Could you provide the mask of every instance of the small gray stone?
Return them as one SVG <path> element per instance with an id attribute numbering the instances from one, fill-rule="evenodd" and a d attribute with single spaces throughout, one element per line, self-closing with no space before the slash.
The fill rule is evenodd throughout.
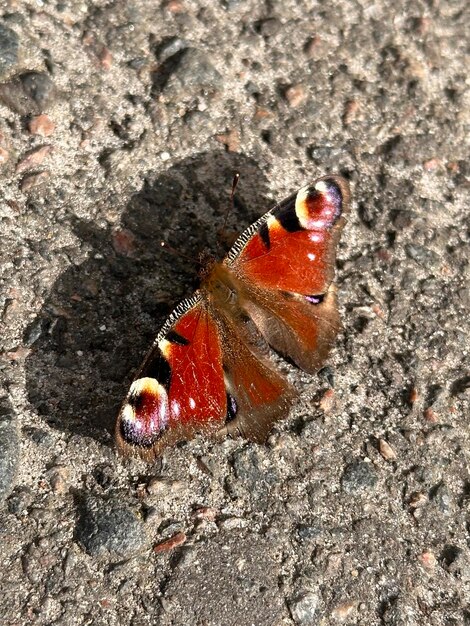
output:
<path id="1" fill-rule="evenodd" d="M 24 334 L 24 341 L 25 345 L 29 347 L 35 343 L 41 336 L 45 329 L 45 320 L 38 317 L 28 326 Z"/>
<path id="2" fill-rule="evenodd" d="M 251 445 L 236 452 L 233 458 L 233 466 L 236 478 L 241 482 L 246 489 L 253 493 L 258 492 L 264 492 L 268 489 L 276 484 L 279 480 L 278 474 L 271 463 L 265 463 L 262 455 L 258 449 Z"/>
<path id="3" fill-rule="evenodd" d="M 10 492 L 14 482 L 19 456 L 19 439 L 18 430 L 13 409 L 5 397 L 0 400 L 0 501 L 4 499 Z"/>
<path id="4" fill-rule="evenodd" d="M 9 512 L 19 518 L 26 516 L 33 500 L 33 494 L 30 488 L 26 486 L 18 486 L 13 491 L 8 499 L 8 503 L 7 504 Z"/>
<path id="5" fill-rule="evenodd" d="M 318 539 L 322 536 L 323 532 L 322 527 L 318 524 L 312 523 L 310 524 L 300 524 L 297 526 L 296 533 L 298 540 L 302 543 L 306 543 L 314 541 Z"/>
<path id="6" fill-rule="evenodd" d="M 185 40 L 178 37 L 172 37 L 166 39 L 158 45 L 156 51 L 156 55 L 159 61 L 162 62 L 166 61 L 166 60 L 187 48 L 188 44 Z"/>
<path id="7" fill-rule="evenodd" d="M 88 495 L 84 499 L 81 505 L 80 517 L 76 529 L 75 538 L 91 556 L 109 555 L 113 558 L 129 558 L 144 550 L 147 544 L 147 539 L 143 523 L 131 509 L 114 498 L 104 498 Z"/>
<path id="8" fill-rule="evenodd" d="M 7 26 L 0 23 L 0 76 L 3 76 L 12 67 L 17 63 L 18 59 L 19 40 L 17 34 Z"/>
<path id="9" fill-rule="evenodd" d="M 48 75 L 42 72 L 32 71 L 21 74 L 20 79 L 25 92 L 36 104 L 41 111 L 45 109 L 50 101 L 54 90 L 54 86 L 52 81 Z"/>
<path id="10" fill-rule="evenodd" d="M 222 81 L 222 76 L 213 66 L 204 52 L 195 48 L 189 47 L 169 57 L 163 65 L 162 69 L 155 73 L 153 78 L 155 91 L 162 91 L 166 96 L 170 96 L 174 99 L 190 96 L 200 91 L 215 91 Z"/>
<path id="11" fill-rule="evenodd" d="M 341 483 L 343 491 L 350 494 L 357 493 L 374 487 L 377 482 L 377 476 L 374 468 L 372 464 L 361 460 L 358 460 L 346 466 L 342 476 Z"/>
<path id="12" fill-rule="evenodd" d="M 36 114 L 40 113 L 45 110 L 52 100 L 54 92 L 54 84 L 47 74 L 35 71 L 31 71 L 15 76 L 10 80 L 0 84 L 0 101 L 13 111 L 21 115 Z"/>
<path id="13" fill-rule="evenodd" d="M 438 486 L 431 490 L 431 498 L 432 502 L 436 505 L 441 512 L 446 515 L 450 515 L 452 511 L 453 507 L 453 498 L 451 493 L 446 485 L 441 482 Z"/>
<path id="14" fill-rule="evenodd" d="M 410 244 L 405 244 L 405 251 L 408 257 L 412 259 L 422 266 L 427 267 L 431 267 L 435 266 L 438 260 L 437 255 L 431 250 L 421 245 L 417 244 Z"/>
<path id="15" fill-rule="evenodd" d="M 294 599 L 289 602 L 289 608 L 294 622 L 300 626 L 312 626 L 316 623 L 315 619 L 315 615 L 318 603 L 318 596 L 313 592 L 309 591 L 300 594 Z"/>
<path id="16" fill-rule="evenodd" d="M 282 28 L 282 24 L 279 19 L 274 18 L 270 17 L 260 21 L 256 25 L 256 29 L 264 38 L 268 38 L 273 36 L 277 34 Z"/>

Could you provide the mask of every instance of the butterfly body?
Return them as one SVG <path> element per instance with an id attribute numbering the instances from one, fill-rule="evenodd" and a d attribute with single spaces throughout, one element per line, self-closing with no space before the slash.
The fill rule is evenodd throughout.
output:
<path id="1" fill-rule="evenodd" d="M 201 286 L 192 297 L 179 305 L 164 324 L 134 381 L 121 409 L 116 426 L 116 440 L 121 451 L 151 459 L 167 446 L 201 432 L 211 436 L 238 432 L 254 441 L 264 441 L 274 423 L 286 415 L 297 392 L 274 367 L 268 355 L 270 348 L 289 359 L 300 368 L 312 373 L 321 367 L 340 327 L 334 282 L 335 250 L 349 205 L 348 183 L 340 177 L 329 176 L 317 180 L 264 215 L 241 235 L 222 262 L 211 261 L 202 273 Z"/>

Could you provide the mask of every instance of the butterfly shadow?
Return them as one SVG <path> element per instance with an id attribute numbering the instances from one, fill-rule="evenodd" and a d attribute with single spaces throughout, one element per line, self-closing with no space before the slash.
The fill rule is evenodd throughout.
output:
<path id="1" fill-rule="evenodd" d="M 184 160 L 151 181 L 146 180 L 141 191 L 132 197 L 118 224 L 102 228 L 74 216 L 70 217 L 71 229 L 90 250 L 85 263 L 71 266 L 58 278 L 40 312 L 24 333 L 24 341 L 32 350 L 26 361 L 26 382 L 29 402 L 49 425 L 66 433 L 92 437 L 102 443 L 110 443 L 117 412 L 135 371 L 167 315 L 178 301 L 188 296 L 197 285 L 197 263 L 190 260 L 204 250 L 217 255 L 217 232 L 222 227 L 229 203 L 230 187 L 235 171 L 241 174 L 234 210 L 229 213 L 227 230 L 240 231 L 266 210 L 266 179 L 254 160 L 244 155 L 209 151 Z M 163 238 L 182 255 L 171 255 L 160 246 Z"/>

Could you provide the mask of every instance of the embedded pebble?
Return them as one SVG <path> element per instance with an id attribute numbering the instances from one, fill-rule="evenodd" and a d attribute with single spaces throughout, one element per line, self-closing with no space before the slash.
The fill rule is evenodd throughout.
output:
<path id="1" fill-rule="evenodd" d="M 282 24 L 278 18 L 270 17 L 259 21 L 257 25 L 257 29 L 264 38 L 268 38 L 273 36 L 277 34 L 282 28 Z"/>
<path id="2" fill-rule="evenodd" d="M 292 618 L 298 626 L 314 626 L 316 623 L 316 614 L 318 603 L 318 595 L 310 591 L 301 594 L 289 602 L 289 607 Z"/>
<path id="3" fill-rule="evenodd" d="M 285 98 L 289 105 L 294 108 L 298 107 L 306 101 L 308 97 L 308 94 L 303 84 L 296 84 L 298 85 L 293 85 L 287 88 L 285 92 Z"/>
<path id="4" fill-rule="evenodd" d="M 209 60 L 209 56 L 204 52 L 196 48 L 191 47 L 186 49 L 182 53 L 178 53 L 178 58 L 170 57 L 167 61 L 163 70 L 154 77 L 155 81 L 155 87 L 173 100 L 193 94 L 201 89 L 208 90 L 214 90 L 219 86 L 222 80 L 222 76 Z"/>
<path id="5" fill-rule="evenodd" d="M 19 40 L 18 35 L 11 28 L 0 22 L 0 76 L 4 75 L 18 62 Z"/>
<path id="6" fill-rule="evenodd" d="M 13 408 L 10 403 L 6 398 L 0 398 L 0 501 L 4 499 L 10 492 L 13 486 L 16 474 L 19 457 L 19 437 L 17 423 Z"/>
<path id="7" fill-rule="evenodd" d="M 184 4 L 179 0 L 167 0 L 167 1 L 163 3 L 163 7 L 168 11 L 171 13 L 175 14 L 179 14 L 184 12 L 185 11 Z"/>
<path id="8" fill-rule="evenodd" d="M 431 491 L 431 500 L 438 508 L 442 513 L 446 515 L 450 515 L 452 511 L 453 507 L 453 497 L 451 492 L 445 484 L 441 483 Z"/>
<path id="9" fill-rule="evenodd" d="M 8 511 L 19 518 L 24 517 L 28 514 L 28 510 L 33 500 L 34 495 L 31 489 L 26 486 L 17 486 L 8 498 Z"/>
<path id="10" fill-rule="evenodd" d="M 221 530 L 230 531 L 235 529 L 242 528 L 247 525 L 247 521 L 242 518 L 238 517 L 226 517 L 228 518 L 222 519 L 218 522 L 218 526 Z"/>
<path id="11" fill-rule="evenodd" d="M 183 490 L 185 485 L 182 481 L 174 481 L 162 478 L 157 478 L 155 477 L 150 480 L 146 486 L 147 491 L 149 495 L 154 496 L 158 496 L 164 498 L 170 496 L 171 494 L 175 495 L 179 493 Z"/>
<path id="12" fill-rule="evenodd" d="M 105 47 L 103 47 L 103 48 L 99 54 L 98 57 L 100 64 L 103 69 L 108 71 L 111 67 L 113 58 L 111 53 L 109 49 Z"/>
<path id="13" fill-rule="evenodd" d="M 42 72 L 30 71 L 13 77 L 8 81 L 0 84 L 0 101 L 13 111 L 21 115 L 38 114 L 48 107 L 53 98 L 54 92 L 54 84 L 48 75 Z"/>
<path id="14" fill-rule="evenodd" d="M 128 558 L 143 551 L 147 545 L 147 539 L 144 524 L 130 508 L 115 498 L 103 498 L 87 494 L 80 505 L 79 518 L 75 532 L 75 538 L 91 556 L 109 556 L 113 558 Z"/>
<path id="15" fill-rule="evenodd" d="M 185 532 L 179 532 L 174 535 L 168 539 L 164 541 L 159 543 L 155 546 L 154 545 L 153 551 L 158 554 L 161 553 L 168 552 L 185 543 L 187 539 Z"/>
<path id="16" fill-rule="evenodd" d="M 426 494 L 425 494 L 421 492 L 416 492 L 411 495 L 411 496 L 409 500 L 409 504 L 410 508 L 415 509 L 421 508 L 423 506 L 428 502 L 428 498 L 427 498 Z"/>
<path id="17" fill-rule="evenodd" d="M 28 126 L 29 130 L 32 135 L 36 135 L 44 137 L 48 137 L 53 134 L 55 129 L 55 125 L 47 114 L 42 114 L 33 117 L 29 122 Z"/>
<path id="18" fill-rule="evenodd" d="M 28 169 L 35 167 L 41 164 L 44 160 L 50 153 L 52 150 L 52 145 L 45 145 L 34 148 L 25 154 L 25 155 L 18 163 L 15 170 L 16 173 L 22 173 Z"/>
<path id="19" fill-rule="evenodd" d="M 58 466 L 51 469 L 49 473 L 49 480 L 51 487 L 55 493 L 62 494 L 67 491 L 67 481 L 69 473 L 66 467 L 60 467 Z"/>
<path id="20" fill-rule="evenodd" d="M 157 46 L 156 51 L 156 55 L 159 61 L 163 62 L 176 54 L 181 52 L 189 47 L 187 41 L 181 38 L 176 37 L 172 37 L 165 40 Z"/>
<path id="21" fill-rule="evenodd" d="M 375 469 L 371 463 L 360 460 L 358 460 L 346 466 L 341 479 L 342 490 L 346 493 L 351 494 L 358 493 L 373 488 L 376 484 L 378 479 Z"/>
<path id="22" fill-rule="evenodd" d="M 237 152 L 240 148 L 240 137 L 239 132 L 235 129 L 231 129 L 225 133 L 216 135 L 215 139 L 219 142 L 225 145 L 227 150 L 230 152 Z"/>
<path id="23" fill-rule="evenodd" d="M 430 249 L 418 244 L 405 244 L 405 251 L 407 256 L 417 262 L 417 263 L 426 267 L 435 267 L 439 260 L 436 254 Z"/>
<path id="24" fill-rule="evenodd" d="M 54 93 L 54 85 L 50 77 L 42 72 L 33 71 L 24 73 L 19 77 L 24 91 L 34 102 L 41 111 L 49 105 Z"/>
<path id="25" fill-rule="evenodd" d="M 218 510 L 212 507 L 204 506 L 198 508 L 194 510 L 193 515 L 194 519 L 201 520 L 214 521 L 218 514 Z"/>
<path id="26" fill-rule="evenodd" d="M 134 234 L 130 231 L 126 229 L 120 229 L 113 232 L 112 236 L 112 240 L 113 246 L 116 252 L 121 255 L 131 257 L 135 254 L 136 240 Z"/>
<path id="27" fill-rule="evenodd" d="M 319 408 L 326 414 L 330 413 L 334 409 L 336 401 L 336 397 L 333 389 L 327 389 L 320 400 L 319 404 Z"/>
<path id="28" fill-rule="evenodd" d="M 388 442 L 380 438 L 379 443 L 379 451 L 382 456 L 385 460 L 396 460 L 397 456 L 395 452 Z"/>
<path id="29" fill-rule="evenodd" d="M 27 191 L 33 188 L 38 186 L 43 183 L 48 179 L 50 175 L 48 171 L 39 172 L 28 174 L 24 176 L 20 183 L 20 190 L 23 192 Z"/>
<path id="30" fill-rule="evenodd" d="M 9 152 L 5 149 L 1 147 L 0 148 L 0 165 L 2 165 L 8 161 L 9 159 Z"/>
<path id="31" fill-rule="evenodd" d="M 355 120 L 358 113 L 360 109 L 360 103 L 356 100 L 349 100 L 345 105 L 343 116 L 343 123 L 346 127 Z"/>
<path id="32" fill-rule="evenodd" d="M 418 558 L 421 563 L 426 569 L 430 570 L 434 570 L 437 564 L 437 560 L 436 557 L 433 552 L 432 552 L 428 550 L 420 554 Z"/>
<path id="33" fill-rule="evenodd" d="M 352 601 L 348 601 L 343 603 L 336 606 L 332 611 L 332 617 L 337 620 L 342 621 L 349 617 L 355 608 L 357 603 Z"/>

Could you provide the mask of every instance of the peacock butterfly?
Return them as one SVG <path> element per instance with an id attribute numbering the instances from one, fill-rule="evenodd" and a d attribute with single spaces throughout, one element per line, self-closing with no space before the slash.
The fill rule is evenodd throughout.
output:
<path id="1" fill-rule="evenodd" d="M 118 449 L 125 454 L 137 454 L 147 460 L 153 459 L 167 446 L 202 433 L 212 436 L 239 434 L 253 441 L 263 442 L 276 421 L 285 416 L 297 392 L 275 368 L 268 358 L 269 346 L 306 372 L 314 373 L 322 366 L 341 326 L 337 306 L 334 278 L 336 248 L 350 204 L 349 182 L 338 176 L 325 176 L 304 187 L 265 214 L 241 234 L 222 262 L 210 261 L 201 273 L 201 285 L 194 295 L 178 305 L 163 325 L 132 384 L 118 416 L 115 432 Z"/>

